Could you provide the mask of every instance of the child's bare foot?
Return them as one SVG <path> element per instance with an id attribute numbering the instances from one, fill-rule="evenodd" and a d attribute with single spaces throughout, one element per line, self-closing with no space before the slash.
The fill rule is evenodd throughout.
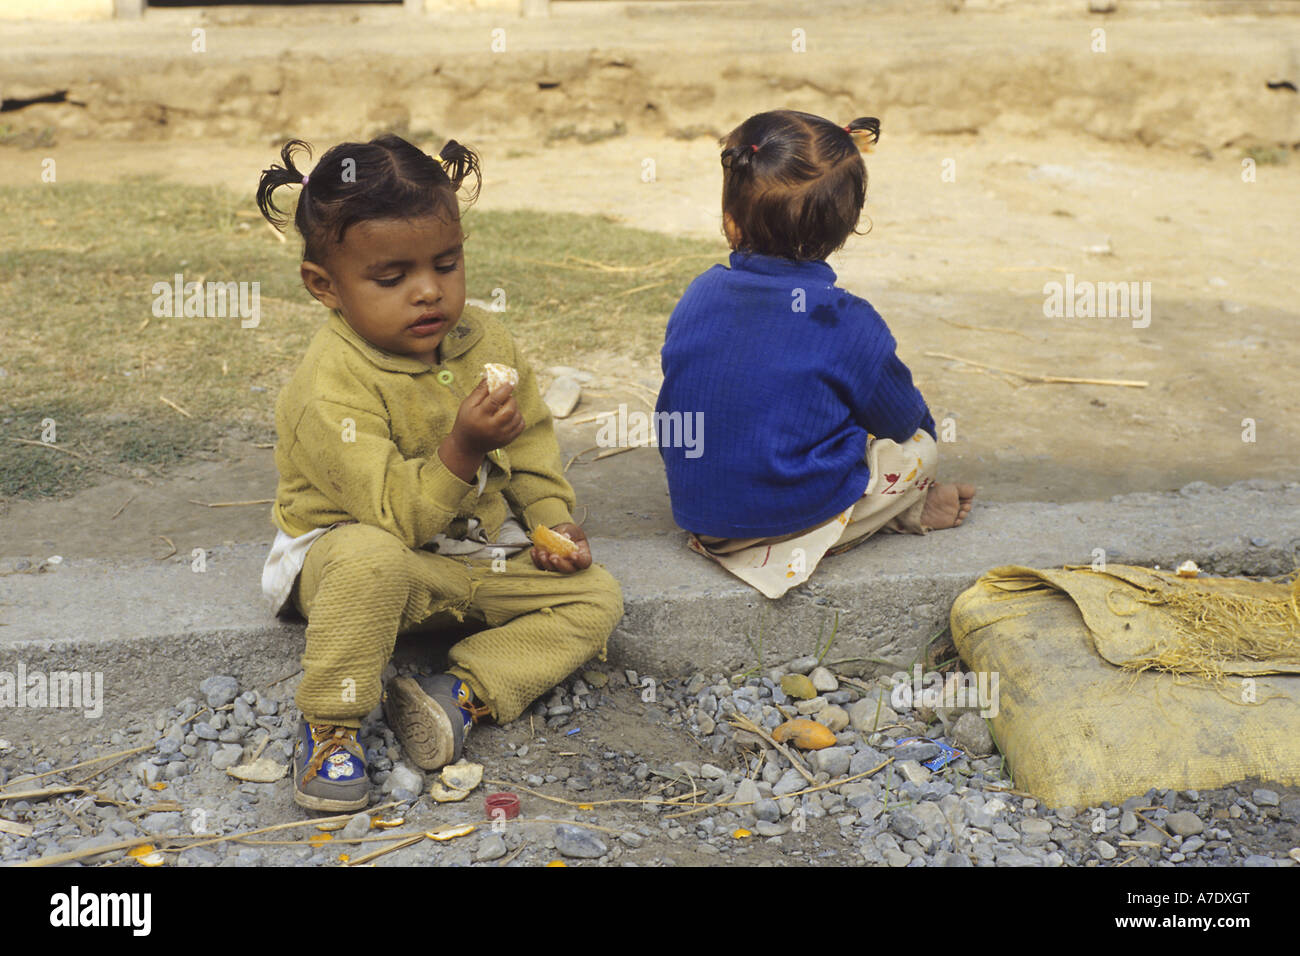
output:
<path id="1" fill-rule="evenodd" d="M 959 526 L 970 512 L 976 490 L 973 485 L 953 483 L 951 484 L 934 484 L 929 488 L 920 521 L 922 525 L 937 530 Z"/>

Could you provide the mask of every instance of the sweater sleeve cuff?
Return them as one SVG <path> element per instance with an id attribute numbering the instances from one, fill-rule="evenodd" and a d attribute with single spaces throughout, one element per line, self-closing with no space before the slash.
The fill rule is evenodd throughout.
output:
<path id="1" fill-rule="evenodd" d="M 435 452 L 426 462 L 421 481 L 424 489 L 437 509 L 455 515 L 466 495 L 476 487 L 472 484 L 466 483 L 450 471 Z"/>
<path id="2" fill-rule="evenodd" d="M 541 499 L 526 507 L 523 516 L 527 529 L 530 533 L 539 525 L 546 525 L 552 528 L 559 524 L 573 523 L 573 519 L 564 501 L 556 496 Z"/>

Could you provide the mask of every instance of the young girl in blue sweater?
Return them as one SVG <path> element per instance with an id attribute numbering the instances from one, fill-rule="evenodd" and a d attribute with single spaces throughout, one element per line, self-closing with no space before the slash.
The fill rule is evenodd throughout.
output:
<path id="1" fill-rule="evenodd" d="M 921 534 L 962 524 L 976 492 L 971 485 L 936 483 L 936 426 L 906 366 L 899 360 L 890 330 L 868 302 L 839 288 L 826 258 L 855 232 L 865 200 L 866 172 L 861 153 L 879 138 L 879 120 L 861 117 L 844 127 L 808 113 L 782 110 L 754 115 L 723 139 L 723 226 L 732 250 L 729 267 L 716 265 L 693 281 L 669 319 L 662 355 L 664 378 L 656 409 L 659 449 L 665 464 L 674 519 L 692 534 L 688 543 L 773 599 L 807 579 L 825 553 L 843 550 L 880 530 Z M 691 415 L 706 428 L 689 449 L 673 439 L 672 423 Z"/>

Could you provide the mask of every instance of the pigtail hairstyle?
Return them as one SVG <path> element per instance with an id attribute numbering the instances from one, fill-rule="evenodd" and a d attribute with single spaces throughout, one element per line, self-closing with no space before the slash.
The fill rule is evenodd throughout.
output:
<path id="1" fill-rule="evenodd" d="M 874 145 L 878 143 L 880 132 L 880 123 L 878 119 L 873 117 L 860 117 L 847 124 L 845 130 L 859 150 L 864 153 L 872 153 Z"/>
<path id="2" fill-rule="evenodd" d="M 259 209 L 272 225 L 282 229 L 288 218 L 274 202 L 273 192 L 283 185 L 302 185 L 294 217 L 294 224 L 304 241 L 303 259 L 323 263 L 333 248 L 342 242 L 348 228 L 362 221 L 385 219 L 408 219 L 432 215 L 458 221 L 461 211 L 457 196 L 472 174 L 473 184 L 465 201 L 466 207 L 477 199 L 481 183 L 479 159 L 474 151 L 450 139 L 435 159 L 397 135 L 385 134 L 365 143 L 342 143 L 329 149 L 307 176 L 294 165 L 293 156 L 300 149 L 311 155 L 310 146 L 301 140 L 290 140 L 281 151 L 282 165 L 273 165 L 262 172 L 257 195 Z"/>
<path id="3" fill-rule="evenodd" d="M 472 173 L 474 177 L 474 186 L 467 199 L 467 204 L 473 203 L 477 198 L 481 185 L 481 171 L 479 165 L 479 159 L 476 153 L 454 140 L 448 140 L 439 153 L 439 158 L 447 175 L 455 190 L 459 191 L 468 175 Z"/>
<path id="4" fill-rule="evenodd" d="M 755 158 L 757 144 L 731 146 L 722 150 L 721 161 L 723 168 L 735 175 L 742 175 L 752 172 Z"/>
<path id="5" fill-rule="evenodd" d="M 262 172 L 257 192 L 257 203 L 262 215 L 281 232 L 288 221 L 288 215 L 274 203 L 273 192 L 280 187 L 287 185 L 302 185 L 307 177 L 296 168 L 293 159 L 293 154 L 298 151 L 305 151 L 309 160 L 311 155 L 311 147 L 301 140 L 293 139 L 285 144 L 281 151 L 281 165 L 274 164 Z"/>
<path id="6" fill-rule="evenodd" d="M 845 127 L 811 114 L 790 110 L 779 110 L 753 115 L 722 140 L 723 210 L 735 224 L 738 250 L 801 261 L 822 260 L 841 246 L 855 232 L 866 198 L 866 171 L 862 156 L 879 138 L 880 123 L 875 117 L 859 117 Z"/>

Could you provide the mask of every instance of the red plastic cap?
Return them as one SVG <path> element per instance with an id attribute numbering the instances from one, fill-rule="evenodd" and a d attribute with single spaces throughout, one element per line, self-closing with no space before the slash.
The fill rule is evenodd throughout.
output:
<path id="1" fill-rule="evenodd" d="M 487 817 L 492 820 L 501 819 L 515 819 L 520 813 L 520 801 L 518 796 L 512 793 L 501 792 L 488 795 L 485 800 Z"/>

